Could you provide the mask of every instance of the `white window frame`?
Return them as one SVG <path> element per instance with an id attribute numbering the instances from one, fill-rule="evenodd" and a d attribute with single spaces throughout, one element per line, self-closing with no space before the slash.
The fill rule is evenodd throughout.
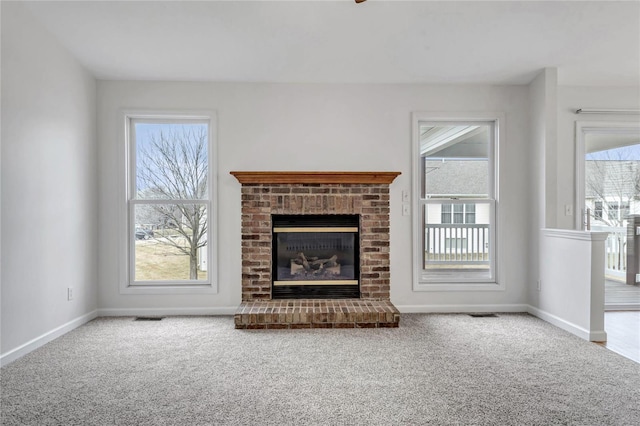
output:
<path id="1" fill-rule="evenodd" d="M 500 141 L 504 139 L 505 117 L 503 113 L 473 113 L 413 112 L 412 117 L 412 193 L 414 202 L 412 207 L 413 221 L 413 291 L 503 291 L 507 288 L 500 279 L 502 266 L 498 260 L 500 253 L 502 233 L 501 234 L 499 203 L 499 164 L 501 145 Z M 489 124 L 493 125 L 494 140 L 489 149 L 489 186 L 493 194 L 489 194 L 489 199 L 472 198 L 456 200 L 444 198 L 426 200 L 422 198 L 421 191 L 422 171 L 420 149 L 420 125 L 425 122 L 444 124 Z M 460 273 L 453 273 L 444 276 L 440 275 L 429 277 L 423 267 L 423 247 L 424 241 L 423 212 L 426 204 L 443 201 L 454 203 L 490 203 L 490 238 L 493 243 L 490 248 L 491 270 L 491 278 L 481 279 L 477 276 Z"/>
<path id="2" fill-rule="evenodd" d="M 218 293 L 218 253 L 217 198 L 218 194 L 217 183 L 217 117 L 214 111 L 136 111 L 123 111 L 120 116 L 120 133 L 122 138 L 121 177 L 120 183 L 121 193 L 120 199 L 119 234 L 120 263 L 119 270 L 120 294 L 175 294 Z M 135 198 L 135 145 L 131 138 L 133 133 L 131 127 L 132 121 L 145 121 L 156 121 L 164 123 L 179 123 L 183 121 L 199 121 L 208 123 L 208 178 L 209 198 L 205 200 L 160 200 L 154 201 L 144 200 L 146 204 L 160 203 L 189 204 L 205 204 L 207 213 L 207 280 L 134 281 L 135 253 L 135 219 L 134 215 L 135 205 L 143 203 Z"/>

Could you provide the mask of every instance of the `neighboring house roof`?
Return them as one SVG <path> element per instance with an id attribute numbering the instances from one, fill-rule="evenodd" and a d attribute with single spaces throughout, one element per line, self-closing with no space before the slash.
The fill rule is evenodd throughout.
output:
<path id="1" fill-rule="evenodd" d="M 640 195 L 640 161 L 591 160 L 587 160 L 585 168 L 585 194 L 586 198 L 604 199 L 609 197 L 630 198 Z"/>
<path id="2" fill-rule="evenodd" d="M 426 189 L 427 195 L 438 196 L 449 195 L 453 196 L 458 195 L 471 195 L 486 196 L 488 191 L 488 162 L 475 160 L 428 160 L 425 162 L 426 172 Z"/>

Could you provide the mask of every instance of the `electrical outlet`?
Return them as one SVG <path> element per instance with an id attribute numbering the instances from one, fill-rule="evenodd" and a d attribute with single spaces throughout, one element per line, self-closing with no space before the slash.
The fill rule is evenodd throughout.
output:
<path id="1" fill-rule="evenodd" d="M 410 216 L 410 205 L 407 203 L 406 203 L 402 205 L 402 215 L 405 216 Z"/>
<path id="2" fill-rule="evenodd" d="M 566 204 L 565 207 L 565 216 L 572 216 L 573 214 L 573 205 L 571 204 Z"/>
<path id="3" fill-rule="evenodd" d="M 73 299 L 73 288 L 69 287 L 67 289 L 67 293 L 68 301 L 72 301 Z"/>
<path id="4" fill-rule="evenodd" d="M 537 291 L 541 291 L 541 280 L 538 280 L 537 283 Z"/>

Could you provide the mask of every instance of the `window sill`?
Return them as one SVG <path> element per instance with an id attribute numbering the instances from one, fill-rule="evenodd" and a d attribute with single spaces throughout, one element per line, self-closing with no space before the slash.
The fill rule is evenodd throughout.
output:
<path id="1" fill-rule="evenodd" d="M 414 284 L 413 289 L 414 292 L 446 291 L 505 291 L 505 285 L 495 282 L 419 282 Z"/>
<path id="2" fill-rule="evenodd" d="M 120 289 L 120 294 L 143 294 L 150 295 L 155 294 L 159 295 L 166 294 L 174 295 L 179 294 L 217 294 L 217 287 L 211 284 L 203 284 L 201 285 L 134 285 L 122 286 Z"/>

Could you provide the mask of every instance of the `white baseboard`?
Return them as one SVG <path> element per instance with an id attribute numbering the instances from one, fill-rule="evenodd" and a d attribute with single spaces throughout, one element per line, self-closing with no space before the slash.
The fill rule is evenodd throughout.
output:
<path id="1" fill-rule="evenodd" d="M 5 353 L 0 355 L 0 366 L 5 366 L 32 351 L 61 336 L 78 327 L 94 319 L 98 316 L 98 310 L 91 311 L 93 312 L 85 314 L 33 339 L 26 343 Z"/>
<path id="2" fill-rule="evenodd" d="M 103 308 L 98 310 L 98 316 L 184 316 L 190 316 L 233 315 L 237 309 L 237 305 L 233 307 L 220 307 L 198 308 Z"/>
<path id="3" fill-rule="evenodd" d="M 591 331 L 556 316 L 533 306 L 529 305 L 528 310 L 529 313 L 547 322 L 581 338 L 585 340 L 601 342 L 607 340 L 606 333 L 604 330 L 599 330 Z"/>
<path id="4" fill-rule="evenodd" d="M 528 305 L 524 304 L 517 304 L 479 305 L 401 305 L 393 304 L 402 313 L 449 313 L 496 312 L 528 312 Z"/>

